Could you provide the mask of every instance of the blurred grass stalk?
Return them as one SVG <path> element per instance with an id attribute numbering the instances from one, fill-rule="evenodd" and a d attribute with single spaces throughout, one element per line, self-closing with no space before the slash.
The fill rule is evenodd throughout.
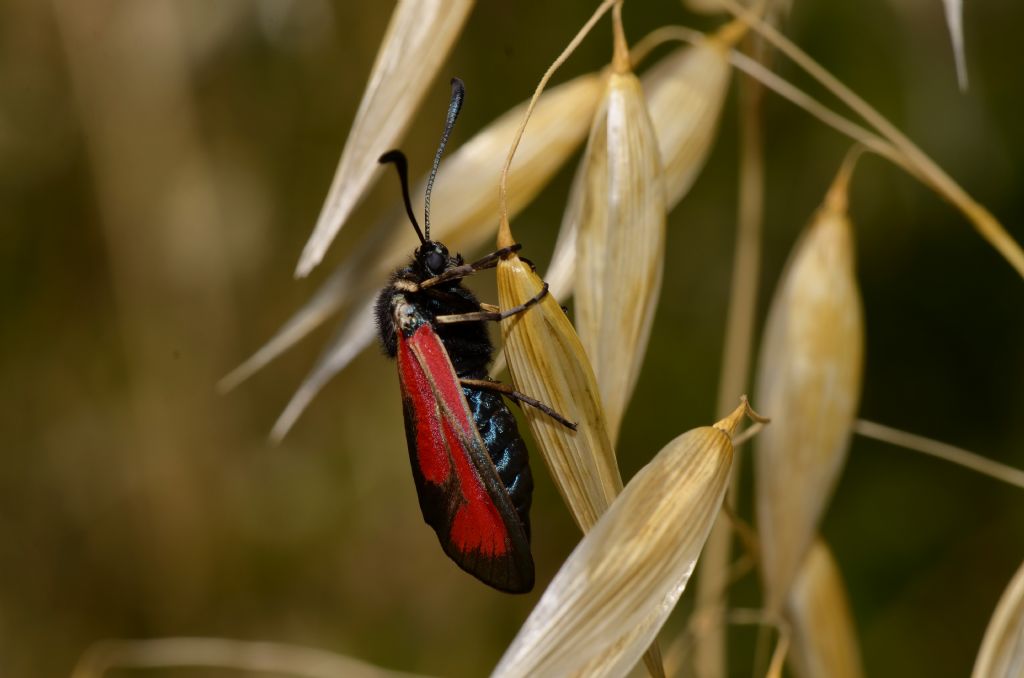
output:
<path id="1" fill-rule="evenodd" d="M 205 667 L 316 678 L 423 678 L 414 674 L 383 669 L 357 659 L 318 649 L 288 644 L 215 638 L 183 637 L 146 640 L 132 640 L 102 641 L 92 646 L 82 657 L 71 674 L 71 678 L 102 678 L 107 672 L 117 669 L 151 669 Z"/>
<path id="2" fill-rule="evenodd" d="M 752 353 L 759 271 L 764 198 L 764 153 L 761 118 L 762 114 L 763 86 L 750 76 L 739 79 L 739 157 L 737 228 L 716 409 L 720 413 L 724 412 L 737 391 L 746 393 Z M 721 516 L 715 523 L 700 564 L 694 615 L 707 615 L 703 633 L 695 649 L 694 668 L 696 675 L 703 678 L 725 676 L 727 667 L 727 635 L 723 613 L 726 608 L 729 566 L 733 531 L 731 522 Z M 742 456 L 737 453 L 732 473 L 729 493 L 734 497 L 739 496 L 739 480 Z M 755 59 L 762 63 L 768 55 L 748 36 L 745 41 L 745 51 L 756 51 Z"/>
<path id="3" fill-rule="evenodd" d="M 132 451 L 110 466 L 111 497 L 130 487 L 147 509 L 127 518 L 138 555 L 151 575 L 144 584 L 151 587 L 152 605 L 169 600 L 167 586 L 177 587 L 171 598 L 183 605 L 198 596 L 207 578 L 209 540 L 204 470 L 181 449 L 194 449 L 197 441 L 223 440 L 226 428 L 208 405 L 209 386 L 232 345 L 234 306 L 230 301 L 226 261 L 232 259 L 224 237 L 213 173 L 199 133 L 196 108 L 189 82 L 189 62 L 180 8 L 171 1 L 83 3 L 73 0 L 52 0 L 52 9 L 80 116 L 108 255 L 122 350 L 129 380 L 125 448 Z M 201 346 L 205 349 L 181 361 L 172 359 L 177 346 Z M 187 560 L 176 557 L 182 550 L 195 555 Z M 184 317 L 204 319 L 202 323 L 182 321 Z"/>

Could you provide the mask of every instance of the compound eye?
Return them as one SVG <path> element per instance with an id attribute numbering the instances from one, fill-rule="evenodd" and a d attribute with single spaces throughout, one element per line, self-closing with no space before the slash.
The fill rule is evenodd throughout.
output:
<path id="1" fill-rule="evenodd" d="M 428 270 L 435 274 L 439 273 L 443 270 L 446 263 L 446 258 L 439 252 L 435 251 L 427 254 L 424 262 Z"/>

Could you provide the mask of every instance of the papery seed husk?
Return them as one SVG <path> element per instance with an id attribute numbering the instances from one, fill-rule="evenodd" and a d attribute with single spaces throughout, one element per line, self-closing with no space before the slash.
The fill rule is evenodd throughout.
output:
<path id="1" fill-rule="evenodd" d="M 541 401 L 577 425 L 577 431 L 572 431 L 534 408 L 526 407 L 524 413 L 554 481 L 577 523 L 584 532 L 590 529 L 623 487 L 606 423 L 595 378 L 583 348 L 572 325 L 555 298 L 549 294 L 530 309 L 502 321 L 501 325 L 509 367 L 516 389 Z M 510 308 L 526 302 L 541 291 L 543 283 L 525 262 L 514 255 L 499 262 L 497 277 L 500 308 Z"/>
<path id="2" fill-rule="evenodd" d="M 791 647 L 787 658 L 797 678 L 861 678 L 864 674 L 856 631 L 844 583 L 834 558 L 826 543 L 819 538 L 814 541 L 796 577 L 788 598 L 786 616 L 792 631 Z"/>
<path id="3" fill-rule="evenodd" d="M 845 210 L 845 196 L 833 195 L 813 218 L 811 224 L 796 244 L 776 289 L 768 315 L 758 366 L 756 401 L 773 422 L 755 441 L 755 491 L 767 610 L 778 613 L 794 577 L 811 544 L 845 460 L 852 424 L 860 397 L 863 350 L 863 321 L 860 295 L 855 278 L 852 227 Z"/>
<path id="4" fill-rule="evenodd" d="M 319 264 L 331 242 L 379 174 L 377 159 L 381 152 L 395 146 L 402 137 L 440 66 L 448 54 L 474 4 L 473 0 L 401 0 L 395 9 L 378 53 L 321 213 L 299 260 L 296 275 L 303 277 Z"/>
<path id="5" fill-rule="evenodd" d="M 566 219 L 578 219 L 576 277 L 576 325 L 581 340 L 594 367 L 605 410 L 611 439 L 615 440 L 643 362 L 660 291 L 664 259 L 665 217 L 664 189 L 658 143 L 645 104 L 639 80 L 631 73 L 613 73 L 599 106 L 569 202 Z"/>
<path id="6" fill-rule="evenodd" d="M 689 46 L 676 50 L 660 60 L 641 77 L 648 113 L 654 126 L 663 167 L 666 211 L 671 211 L 686 195 L 705 163 L 714 141 L 731 74 L 727 53 L 733 32 L 726 34 L 724 30 L 719 35 L 709 36 L 706 42 L 694 47 Z M 574 211 L 574 202 L 569 200 L 551 263 L 551 271 L 545 277 L 558 297 L 564 299 L 574 292 L 578 217 Z M 582 177 L 578 172 L 570 196 L 578 191 L 575 185 Z"/>
<path id="7" fill-rule="evenodd" d="M 1024 674 L 1024 565 L 1022 565 L 1013 577 L 999 600 L 985 633 L 972 674 L 972 678 L 1018 678 Z"/>
<path id="8" fill-rule="evenodd" d="M 657 135 L 663 165 L 667 208 L 670 212 L 688 192 L 705 163 L 715 138 L 730 80 L 731 68 L 728 58 L 729 43 L 723 37 L 709 36 L 703 43 L 676 49 L 644 73 L 641 79 L 646 96 L 648 110 Z"/>
<path id="9" fill-rule="evenodd" d="M 499 663 L 494 676 L 625 676 L 640 658 L 682 594 L 724 498 L 734 452 L 729 438 L 737 417 L 733 413 L 731 423 L 693 429 L 670 442 L 634 478 L 562 566 Z"/>

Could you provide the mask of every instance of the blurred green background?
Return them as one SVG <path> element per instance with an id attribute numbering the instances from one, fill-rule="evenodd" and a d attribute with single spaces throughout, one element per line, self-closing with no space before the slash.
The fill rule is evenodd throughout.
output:
<path id="1" fill-rule="evenodd" d="M 99 639 L 189 635 L 271 640 L 326 648 L 393 668 L 449 676 L 480 676 L 492 667 L 579 535 L 535 454 L 534 550 L 540 579 L 533 595 L 512 598 L 486 589 L 451 565 L 420 518 L 408 467 L 394 365 L 369 350 L 323 392 L 280 447 L 268 445 L 266 432 L 332 333 L 329 325 L 226 398 L 213 384 L 269 337 L 399 195 L 392 180 L 377 186 L 310 280 L 292 280 L 294 264 L 320 208 L 393 4 L 325 0 L 6 0 L 0 4 L 0 652 L 0 676 L 66 676 L 83 650 Z M 887 163 L 867 156 L 854 177 L 852 200 L 868 332 L 863 416 L 952 443 L 1024 468 L 1024 283 L 951 208 Z M 943 463 L 858 438 L 823 529 L 845 572 L 869 676 L 962 676 L 968 674 L 995 601 L 1024 556 L 1024 493 Z M 785 31 L 905 130 L 1022 241 L 1024 237 L 1024 53 L 1019 48 L 1024 4 L 998 0 L 964 3 L 970 91 L 959 94 L 940 0 L 796 1 Z M 710 162 L 691 194 L 670 217 L 666 278 L 647 363 L 623 430 L 618 455 L 627 478 L 677 433 L 713 420 L 735 224 L 737 142 L 734 91 Z M 417 175 L 433 154 L 452 73 L 466 80 L 469 96 L 453 147 L 527 95 L 596 3 L 480 1 L 403 145 Z M 767 173 L 766 233 L 759 321 L 788 249 L 824 194 L 849 142 L 770 95 L 766 103 Z M 574 161 L 514 224 L 532 259 L 546 264 L 567 193 Z M 626 29 L 633 40 L 661 24 L 716 25 L 665 2 L 626 2 Z M 610 31 L 604 22 L 556 79 L 599 68 L 610 56 Z M 735 631 L 732 674 L 747 676 L 754 632 Z M 756 585 L 750 576 L 736 588 L 736 604 L 756 606 Z M 669 646 L 685 619 L 676 613 L 662 639 Z M 493 278 L 483 275 L 473 286 L 493 299 Z M 811 87 L 790 65 L 780 64 L 782 74 Z M 158 675 L 234 675 L 182 670 Z"/>

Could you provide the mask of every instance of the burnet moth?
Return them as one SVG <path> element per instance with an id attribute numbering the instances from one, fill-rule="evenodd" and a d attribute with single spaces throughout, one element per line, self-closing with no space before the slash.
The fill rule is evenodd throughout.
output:
<path id="1" fill-rule="evenodd" d="M 482 304 L 462 284 L 462 278 L 495 265 L 519 246 L 503 249 L 467 265 L 460 254 L 451 255 L 443 244 L 430 240 L 430 194 L 443 151 L 464 99 L 464 84 L 455 77 L 444 130 L 425 192 L 424 228 L 422 232 L 412 209 L 408 186 L 406 157 L 397 149 L 384 154 L 379 162 L 393 164 L 399 175 L 406 212 L 421 242 L 408 265 L 395 271 L 376 301 L 375 312 L 380 341 L 386 354 L 397 360 L 408 449 L 423 519 L 435 530 L 444 551 L 457 565 L 490 586 L 511 593 L 528 593 L 534 586 L 534 567 L 530 546 L 529 512 L 533 486 L 527 451 L 503 396 L 540 409 L 573 430 L 576 426 L 537 401 L 487 377 L 493 351 L 486 324 L 526 310 L 547 292 L 546 285 L 538 296 L 519 307 L 500 312 L 496 307 Z"/>

